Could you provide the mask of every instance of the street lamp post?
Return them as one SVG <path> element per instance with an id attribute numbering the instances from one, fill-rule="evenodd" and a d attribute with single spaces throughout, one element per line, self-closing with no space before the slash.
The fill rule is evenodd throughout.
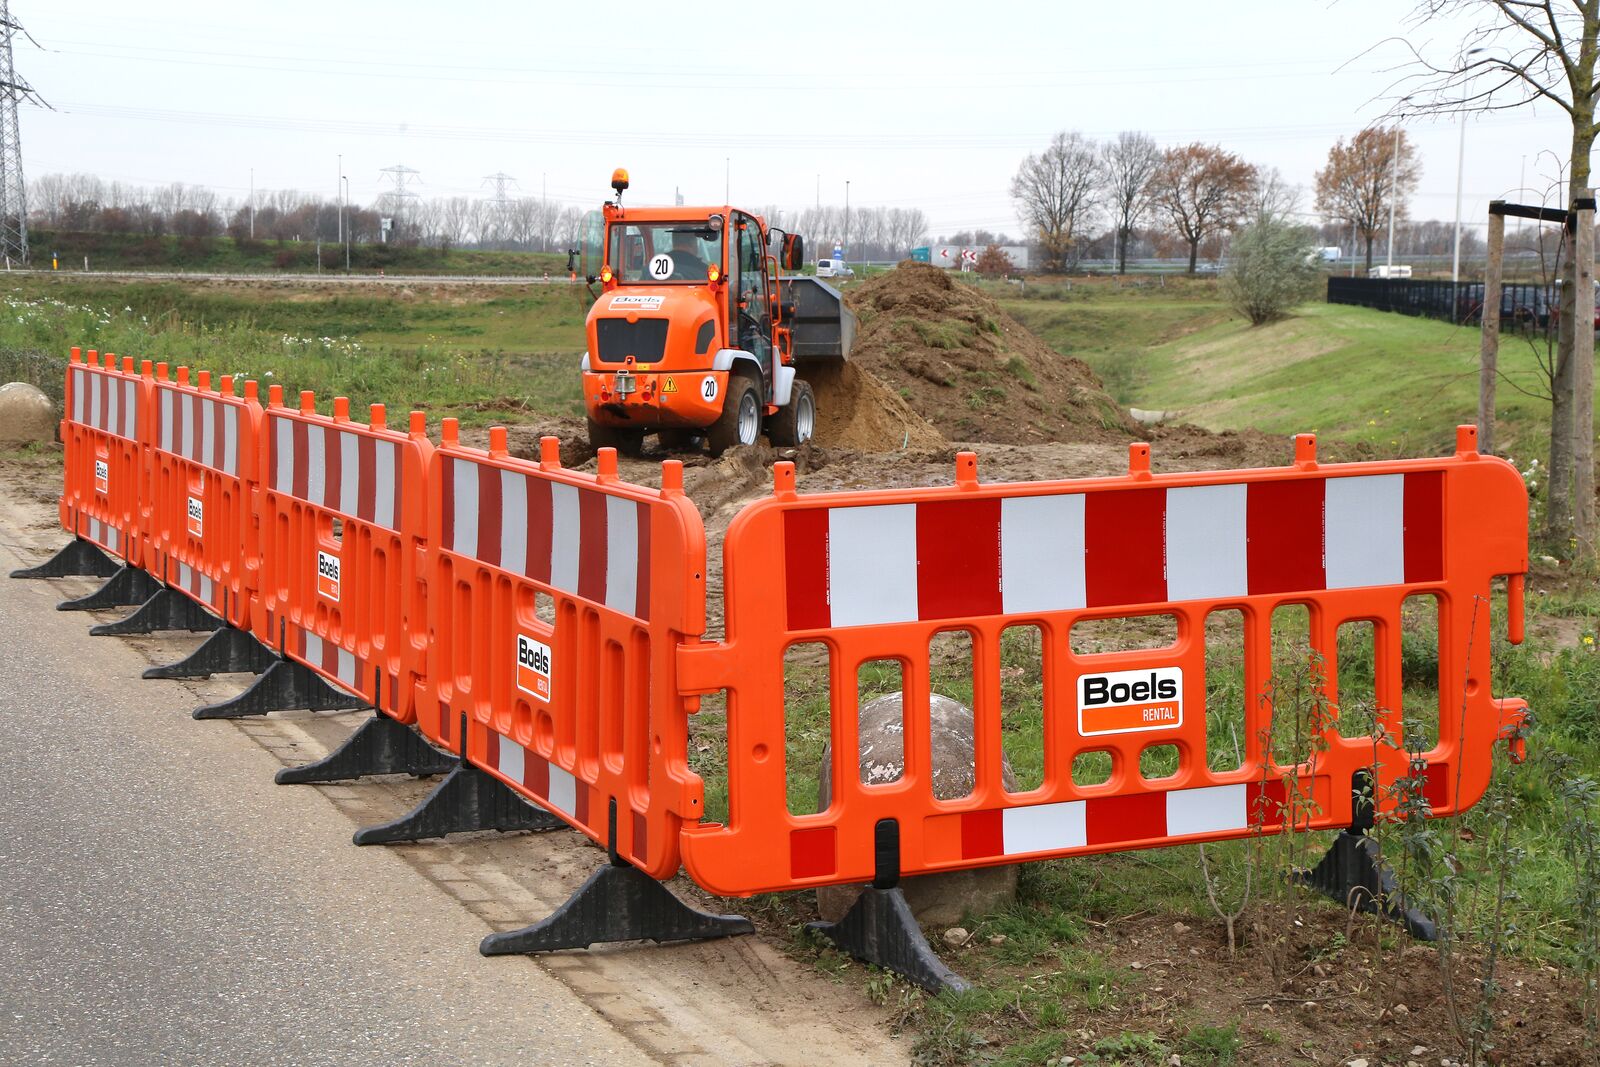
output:
<path id="1" fill-rule="evenodd" d="M 349 274 L 351 254 L 350 250 L 351 238 L 350 228 L 345 228 L 341 226 L 345 247 L 346 270 Z M 348 176 L 341 176 L 342 183 L 341 202 L 341 221 L 348 204 Z"/>

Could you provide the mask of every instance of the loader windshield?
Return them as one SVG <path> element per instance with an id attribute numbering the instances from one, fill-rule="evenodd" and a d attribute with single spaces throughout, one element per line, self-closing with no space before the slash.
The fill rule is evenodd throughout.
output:
<path id="1" fill-rule="evenodd" d="M 715 266 L 722 273 L 722 235 L 703 220 L 651 223 L 616 223 L 610 227 L 608 260 L 618 281 L 623 284 L 706 283 L 708 267 Z"/>

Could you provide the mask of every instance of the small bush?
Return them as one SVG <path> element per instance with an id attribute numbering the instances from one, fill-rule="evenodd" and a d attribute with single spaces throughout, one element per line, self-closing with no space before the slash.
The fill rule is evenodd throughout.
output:
<path id="1" fill-rule="evenodd" d="M 1311 228 L 1291 225 L 1275 220 L 1261 219 L 1235 235 L 1231 249 L 1232 261 L 1224 280 L 1224 289 L 1232 307 L 1258 326 L 1285 318 L 1294 309 L 1314 296 L 1322 274 L 1311 257 L 1316 235 Z"/>

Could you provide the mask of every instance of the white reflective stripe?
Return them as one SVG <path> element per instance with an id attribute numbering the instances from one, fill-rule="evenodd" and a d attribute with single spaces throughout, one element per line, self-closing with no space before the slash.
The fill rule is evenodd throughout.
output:
<path id="1" fill-rule="evenodd" d="M 501 552 L 500 565 L 503 569 L 525 576 L 529 574 L 526 543 L 527 523 L 527 479 L 525 475 L 510 470 L 500 470 L 501 494 L 501 525 L 500 536 Z"/>
<path id="2" fill-rule="evenodd" d="M 213 599 L 213 584 L 210 577 L 202 574 L 200 580 L 200 596 L 203 602 L 209 605 Z"/>
<path id="3" fill-rule="evenodd" d="M 275 426 L 273 459 L 276 467 L 274 486 L 275 491 L 285 494 L 291 494 L 293 489 L 295 460 L 293 446 L 293 428 L 289 420 L 280 418 L 273 420 Z"/>
<path id="4" fill-rule="evenodd" d="M 1171 488 L 1166 493 L 1166 564 L 1167 600 L 1172 601 L 1243 596 L 1248 594 L 1247 509 L 1247 485 L 1237 484 Z"/>
<path id="5" fill-rule="evenodd" d="M 828 550 L 829 596 L 832 624 L 836 627 L 912 621 L 918 618 L 916 535 L 916 508 L 915 504 L 831 508 L 828 512 L 829 531 Z"/>
<path id="6" fill-rule="evenodd" d="M 378 441 L 375 447 L 374 523 L 389 528 L 394 528 L 395 499 L 397 492 L 395 471 L 398 446 L 390 442 Z"/>
<path id="7" fill-rule="evenodd" d="M 577 593 L 581 549 L 579 492 L 576 487 L 554 481 L 551 485 L 552 511 L 551 585 L 566 592 Z"/>
<path id="8" fill-rule="evenodd" d="M 217 432 L 216 421 L 218 402 L 206 398 L 202 403 L 202 431 L 198 450 L 194 458 L 200 463 L 209 465 L 214 454 L 214 444 Z"/>
<path id="9" fill-rule="evenodd" d="M 355 434 L 341 431 L 340 436 L 341 467 L 340 498 L 337 509 L 348 515 L 354 516 L 358 514 L 360 482 L 359 440 Z"/>
<path id="10" fill-rule="evenodd" d="M 1185 789 L 1169 792 L 1166 797 L 1167 836 L 1173 837 L 1247 828 L 1249 822 L 1248 803 L 1248 785 L 1242 784 Z"/>
<path id="11" fill-rule="evenodd" d="M 356 662 L 354 654 L 342 648 L 337 648 L 337 666 L 336 677 L 352 689 L 357 688 L 356 669 Z"/>
<path id="12" fill-rule="evenodd" d="M 1086 606 L 1085 548 L 1084 535 L 1085 500 L 1083 494 L 1063 494 L 1006 498 L 1001 501 L 1001 556 L 1002 610 L 1008 614 L 1074 609 Z"/>
<path id="13" fill-rule="evenodd" d="M 180 414 L 181 433 L 178 452 L 186 458 L 193 459 L 196 453 L 195 440 L 197 430 L 194 417 L 194 406 L 190 396 L 186 394 L 179 394 L 176 401 Z"/>
<path id="14" fill-rule="evenodd" d="M 90 395 L 90 424 L 99 429 L 103 429 L 99 417 L 102 376 L 98 374 L 91 374 L 90 379 L 91 384 Z"/>
<path id="15" fill-rule="evenodd" d="M 314 664 L 320 671 L 323 652 L 321 638 L 308 631 L 304 631 L 304 658 L 310 664 Z"/>
<path id="16" fill-rule="evenodd" d="M 323 427 L 313 424 L 307 426 L 308 451 L 305 459 L 308 474 L 306 499 L 310 502 L 319 505 L 324 505 L 326 465 L 327 461 L 325 431 Z"/>
<path id="17" fill-rule="evenodd" d="M 1330 589 L 1399 584 L 1404 583 L 1404 474 L 1330 478 L 1325 482 L 1325 553 L 1326 587 Z"/>
<path id="18" fill-rule="evenodd" d="M 139 434 L 139 413 L 138 394 L 135 383 L 130 381 L 123 384 L 124 397 L 123 420 L 123 429 L 124 435 L 130 438 L 137 438 Z"/>
<path id="19" fill-rule="evenodd" d="M 549 766 L 549 793 L 548 800 L 551 806 L 568 815 L 576 816 L 576 779 L 568 772 L 552 763 Z"/>
<path id="20" fill-rule="evenodd" d="M 164 388 L 160 390 L 161 400 L 161 429 L 160 446 L 162 450 L 171 453 L 173 452 L 173 425 L 174 421 L 173 404 L 173 392 L 169 389 Z"/>
<path id="21" fill-rule="evenodd" d="M 1002 809 L 1002 845 L 1004 854 L 1009 855 L 1087 847 L 1086 801 L 1073 801 Z"/>
<path id="22" fill-rule="evenodd" d="M 80 424 L 84 423 L 86 376 L 86 372 L 81 368 L 73 368 L 73 421 Z"/>
<path id="23" fill-rule="evenodd" d="M 121 403 L 124 383 L 116 380 L 108 380 L 107 384 L 108 394 L 108 414 L 107 431 L 113 434 L 122 435 L 121 422 Z"/>
<path id="24" fill-rule="evenodd" d="M 633 500 L 609 495 L 606 499 L 606 529 L 607 563 L 605 602 L 607 607 L 631 615 L 635 613 L 637 606 L 637 584 L 639 563 L 638 506 Z"/>
<path id="25" fill-rule="evenodd" d="M 519 784 L 524 784 L 525 762 L 525 752 L 521 745 L 508 737 L 501 735 L 498 744 L 499 752 L 497 768 L 502 775 Z"/>
<path id="26" fill-rule="evenodd" d="M 223 469 L 227 474 L 238 476 L 238 456 L 237 452 L 240 409 L 229 404 L 224 410 L 224 446 Z"/>
<path id="27" fill-rule="evenodd" d="M 476 558 L 478 547 L 478 523 L 479 511 L 478 488 L 478 465 L 459 459 L 452 459 L 451 466 L 454 495 L 454 532 L 451 550 L 462 555 Z"/>

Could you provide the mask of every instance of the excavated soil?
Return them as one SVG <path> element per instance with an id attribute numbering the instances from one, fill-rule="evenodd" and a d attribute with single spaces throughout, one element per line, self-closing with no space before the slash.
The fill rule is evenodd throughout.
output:
<path id="1" fill-rule="evenodd" d="M 891 390 L 881 379 L 852 362 L 828 364 L 806 370 L 805 377 L 815 390 L 817 406 L 816 442 L 822 446 L 881 452 L 936 448 L 945 445 L 944 435 L 900 395 Z"/>
<path id="2" fill-rule="evenodd" d="M 1048 442 L 1126 442 L 1141 433 L 1084 362 L 1055 352 L 975 287 L 957 282 L 943 269 L 907 261 L 851 290 L 846 301 L 858 317 L 858 334 L 849 361 L 867 377 L 876 378 L 949 440 L 1028 444 Z"/>

